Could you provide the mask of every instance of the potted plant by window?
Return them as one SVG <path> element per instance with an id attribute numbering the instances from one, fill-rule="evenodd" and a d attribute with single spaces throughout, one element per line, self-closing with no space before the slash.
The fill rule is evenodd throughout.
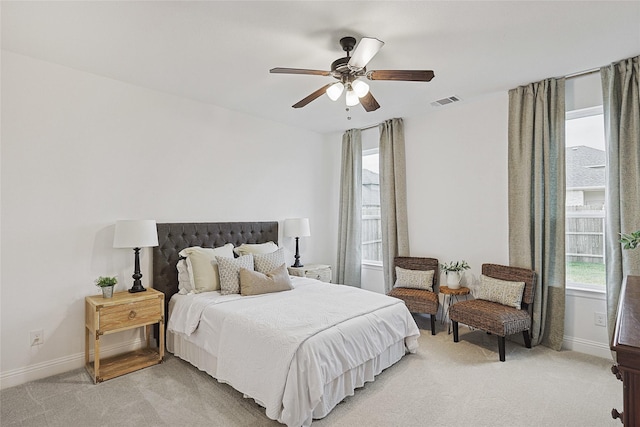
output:
<path id="1" fill-rule="evenodd" d="M 441 265 L 441 270 L 445 272 L 447 279 L 447 286 L 451 289 L 456 289 L 460 288 L 460 283 L 464 270 L 469 269 L 470 267 L 465 260 L 460 261 L 445 263 Z"/>
<path id="2" fill-rule="evenodd" d="M 629 234 L 622 234 L 621 232 L 621 237 L 620 241 L 623 245 L 624 250 L 625 249 L 634 249 L 640 245 L 640 230 L 636 231 Z"/>
<path id="3" fill-rule="evenodd" d="M 99 276 L 95 282 L 96 286 L 100 287 L 104 298 L 112 298 L 113 294 L 113 290 L 117 283 L 117 277 Z"/>

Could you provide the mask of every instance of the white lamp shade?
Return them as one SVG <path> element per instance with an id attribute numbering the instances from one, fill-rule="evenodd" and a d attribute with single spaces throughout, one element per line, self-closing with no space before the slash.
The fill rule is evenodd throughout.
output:
<path id="1" fill-rule="evenodd" d="M 369 91 L 369 85 L 363 81 L 359 79 L 356 79 L 352 84 L 353 91 L 354 91 L 359 98 L 361 98 L 365 96 Z"/>
<path id="2" fill-rule="evenodd" d="M 293 218 L 291 219 L 285 219 L 284 226 L 284 233 L 285 237 L 306 237 L 310 236 L 309 218 Z"/>
<path id="3" fill-rule="evenodd" d="M 346 93 L 346 105 L 349 106 L 354 106 L 358 104 L 359 104 L 359 99 L 356 93 L 352 89 L 348 89 Z"/>
<path id="4" fill-rule="evenodd" d="M 118 220 L 115 225 L 113 248 L 132 248 L 153 247 L 158 246 L 158 240 L 156 224 L 156 220 Z"/>
<path id="5" fill-rule="evenodd" d="M 339 98 L 342 93 L 344 89 L 344 85 L 340 82 L 336 82 L 327 88 L 326 91 L 327 96 L 333 101 L 335 101 Z"/>

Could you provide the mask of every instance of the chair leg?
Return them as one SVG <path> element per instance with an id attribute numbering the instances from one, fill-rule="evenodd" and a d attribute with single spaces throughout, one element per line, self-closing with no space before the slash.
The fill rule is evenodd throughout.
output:
<path id="1" fill-rule="evenodd" d="M 456 321 L 452 321 L 453 329 L 453 336 L 454 342 L 459 342 L 459 337 L 458 322 Z"/>
<path id="2" fill-rule="evenodd" d="M 499 353 L 500 361 L 503 362 L 505 361 L 505 337 L 503 336 L 498 336 L 498 341 Z"/>
<path id="3" fill-rule="evenodd" d="M 436 325 L 436 315 L 434 314 L 430 314 L 431 331 L 432 335 L 435 335 L 436 333 L 435 329 Z"/>
<path id="4" fill-rule="evenodd" d="M 526 348 L 531 348 L 531 341 L 529 333 L 526 329 L 524 332 L 523 330 L 523 335 L 524 341 Z"/>

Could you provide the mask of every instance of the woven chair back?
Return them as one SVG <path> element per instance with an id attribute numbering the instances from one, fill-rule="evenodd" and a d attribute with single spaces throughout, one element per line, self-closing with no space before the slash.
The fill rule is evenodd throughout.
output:
<path id="1" fill-rule="evenodd" d="M 517 267 L 506 266 L 494 264 L 482 264 L 482 274 L 491 277 L 503 280 L 512 281 L 523 282 L 525 283 L 525 287 L 522 300 L 522 303 L 527 305 L 527 307 L 533 303 L 536 280 L 536 272 L 528 269 Z"/>
<path id="2" fill-rule="evenodd" d="M 434 270 L 433 285 L 434 292 L 438 292 L 439 275 L 439 259 L 422 257 L 394 257 L 394 267 L 393 271 L 394 283 L 396 278 L 395 271 L 396 266 L 404 269 L 413 270 L 421 270 L 423 271 Z"/>

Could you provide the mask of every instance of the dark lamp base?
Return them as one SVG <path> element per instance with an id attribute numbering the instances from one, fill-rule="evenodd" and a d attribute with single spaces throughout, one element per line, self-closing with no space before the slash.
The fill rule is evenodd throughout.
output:
<path id="1" fill-rule="evenodd" d="M 128 290 L 128 292 L 132 293 L 143 292 L 147 290 L 147 289 L 141 286 L 141 285 L 137 287 L 137 286 L 134 285 L 133 287 Z"/>

